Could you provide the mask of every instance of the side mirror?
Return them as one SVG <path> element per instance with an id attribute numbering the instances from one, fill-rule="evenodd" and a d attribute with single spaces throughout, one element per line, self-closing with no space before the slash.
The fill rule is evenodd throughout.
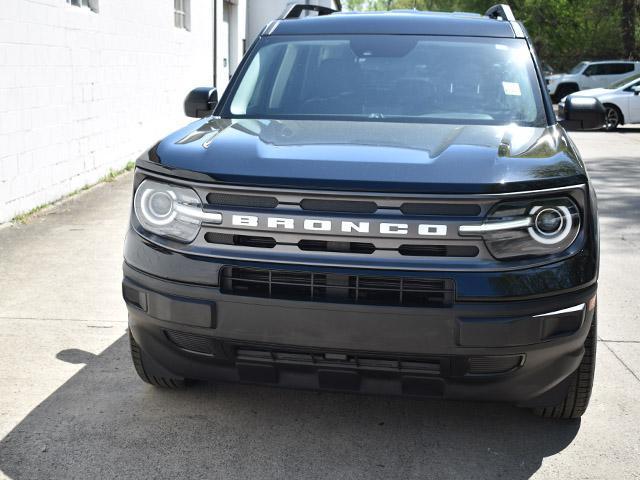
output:
<path id="1" fill-rule="evenodd" d="M 572 130 L 597 130 L 603 128 L 606 123 L 606 110 L 600 101 L 595 98 L 585 97 L 575 97 L 571 95 L 565 98 L 564 106 L 559 110 L 560 119 L 560 123 L 565 129 Z"/>
<path id="2" fill-rule="evenodd" d="M 216 88 L 204 87 L 200 87 L 191 91 L 187 96 L 184 102 L 184 111 L 186 116 L 194 118 L 203 118 L 211 115 L 218 101 L 218 96 Z"/>
<path id="3" fill-rule="evenodd" d="M 631 89 L 636 96 L 640 95 L 640 85 L 639 85 L 631 88 Z"/>

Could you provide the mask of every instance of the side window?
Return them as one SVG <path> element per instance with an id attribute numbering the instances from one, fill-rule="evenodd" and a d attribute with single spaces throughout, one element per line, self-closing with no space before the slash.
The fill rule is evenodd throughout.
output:
<path id="1" fill-rule="evenodd" d="M 176 28 L 182 29 L 190 31 L 191 27 L 190 4 L 190 0 L 174 0 L 174 24 Z"/>
<path id="2" fill-rule="evenodd" d="M 596 73 L 591 73 L 591 75 L 619 75 L 632 72 L 634 69 L 634 65 L 631 63 L 611 63 L 607 64 L 592 65 L 590 68 L 596 67 L 595 69 Z"/>
<path id="3" fill-rule="evenodd" d="M 602 65 L 598 64 L 594 64 L 596 65 L 591 65 L 584 71 L 584 75 L 590 76 L 597 75 L 601 75 L 601 69 Z"/>
<path id="4" fill-rule="evenodd" d="M 611 64 L 612 70 L 612 74 L 623 74 L 633 72 L 634 68 L 634 64 L 630 63 L 620 63 L 618 64 Z"/>

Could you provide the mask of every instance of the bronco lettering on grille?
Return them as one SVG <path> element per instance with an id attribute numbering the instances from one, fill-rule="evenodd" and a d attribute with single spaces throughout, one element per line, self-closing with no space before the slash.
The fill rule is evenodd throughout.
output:
<path id="1" fill-rule="evenodd" d="M 240 227 L 250 227 L 284 231 L 292 231 L 298 229 L 311 232 L 332 232 L 335 226 L 338 231 L 346 233 L 371 233 L 372 223 L 365 221 L 335 221 L 323 219 L 301 219 L 282 217 L 261 217 L 250 215 L 232 215 L 232 225 Z M 409 235 L 410 231 L 409 225 L 405 223 L 382 223 L 373 224 L 379 234 L 397 236 Z M 447 225 L 437 224 L 419 224 L 416 229 L 419 236 L 447 236 Z"/>

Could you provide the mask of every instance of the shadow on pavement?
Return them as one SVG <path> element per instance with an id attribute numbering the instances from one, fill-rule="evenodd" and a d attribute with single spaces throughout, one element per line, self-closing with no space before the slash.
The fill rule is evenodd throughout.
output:
<path id="1" fill-rule="evenodd" d="M 607 157 L 589 158 L 587 164 L 589 174 L 595 186 L 598 197 L 598 202 L 600 221 L 603 226 L 616 227 L 610 231 L 614 232 L 618 229 L 624 229 L 637 224 L 640 209 L 640 154 L 636 157 L 619 157 L 613 158 Z"/>
<path id="2" fill-rule="evenodd" d="M 537 418 L 527 411 L 504 405 L 465 403 L 296 391 L 254 386 L 198 384 L 185 391 L 159 391 L 138 381 L 130 362 L 127 338 L 123 336 L 97 357 L 78 350 L 64 350 L 57 357 L 74 363 L 87 361 L 87 365 L 38 406 L 0 443 L 0 467 L 11 479 L 64 478 L 306 478 L 448 478 L 525 479 L 538 470 L 544 458 L 563 450 L 577 434 L 580 422 L 559 422 Z"/>

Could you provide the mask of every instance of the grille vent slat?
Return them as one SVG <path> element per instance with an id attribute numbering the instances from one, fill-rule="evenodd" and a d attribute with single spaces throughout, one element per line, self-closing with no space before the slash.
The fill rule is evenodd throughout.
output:
<path id="1" fill-rule="evenodd" d="M 502 356 L 472 357 L 469 360 L 469 374 L 488 374 L 505 373 L 515 369 L 522 363 L 523 359 L 521 355 L 506 355 Z"/>
<path id="2" fill-rule="evenodd" d="M 214 356 L 213 344 L 209 338 L 204 336 L 169 330 L 165 330 L 165 334 L 170 341 L 182 349 L 210 356 Z"/>
<path id="3" fill-rule="evenodd" d="M 276 240 L 272 237 L 255 236 L 226 234 L 215 232 L 209 232 L 205 234 L 205 240 L 209 243 L 228 245 L 232 245 L 259 248 L 274 248 L 276 245 Z"/>
<path id="4" fill-rule="evenodd" d="M 319 212 L 355 213 L 375 213 L 378 208 L 376 202 L 362 201 L 325 200 L 314 199 L 304 199 L 300 202 L 300 206 L 303 210 Z"/>
<path id="5" fill-rule="evenodd" d="M 320 251 L 344 253 L 371 254 L 377 249 L 373 243 L 355 242 L 338 242 L 315 240 L 301 240 L 298 244 L 299 248 L 304 251 Z"/>
<path id="6" fill-rule="evenodd" d="M 479 250 L 477 246 L 451 245 L 402 245 L 397 249 L 401 255 L 408 256 L 437 257 L 474 257 L 479 254 Z"/>
<path id="7" fill-rule="evenodd" d="M 480 215 L 481 211 L 480 205 L 474 204 L 454 204 L 432 203 L 404 203 L 401 208 L 402 213 L 406 215 L 420 215 L 443 216 L 476 216 Z"/>
<path id="8" fill-rule="evenodd" d="M 343 274 L 277 270 L 271 270 L 248 267 L 235 267 L 227 266 L 222 269 L 220 283 L 222 292 L 227 294 L 268 298 L 275 298 L 306 301 L 378 305 L 437 307 L 451 306 L 453 299 L 453 282 L 449 280 L 347 275 Z"/>
<path id="9" fill-rule="evenodd" d="M 276 208 L 279 203 L 278 199 L 274 197 L 251 195 L 229 194 L 215 192 L 207 194 L 207 201 L 210 206 L 215 207 L 236 207 L 259 208 Z"/>

